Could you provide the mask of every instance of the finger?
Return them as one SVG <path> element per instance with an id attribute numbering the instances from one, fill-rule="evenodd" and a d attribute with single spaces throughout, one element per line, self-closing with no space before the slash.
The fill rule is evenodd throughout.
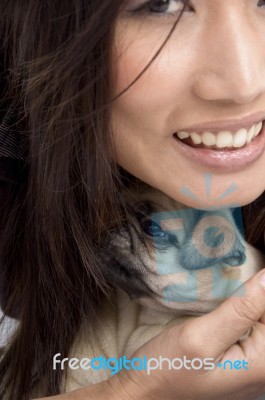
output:
<path id="1" fill-rule="evenodd" d="M 264 378 L 265 374 L 265 360 L 263 355 L 265 354 L 265 344 L 264 340 L 265 330 L 265 326 L 258 321 L 252 329 L 249 337 L 238 345 L 237 344 L 233 345 L 225 352 L 224 357 L 220 358 L 217 367 L 211 377 L 213 387 L 219 383 L 225 381 L 229 394 L 233 392 L 237 393 L 238 399 L 241 399 L 240 392 L 242 390 L 242 398 L 247 399 L 254 399 L 258 400 L 258 395 L 262 393 L 265 394 Z M 248 396 L 247 391 L 251 391 Z M 265 395 L 263 399 L 265 400 Z"/>
<path id="2" fill-rule="evenodd" d="M 233 344 L 252 326 L 262 317 L 264 319 L 265 309 L 265 269 L 263 269 L 245 283 L 228 299 L 224 302 L 215 310 L 204 316 L 194 319 L 183 325 L 182 334 L 182 340 L 189 353 L 193 350 L 198 355 L 198 351 L 205 357 L 210 357 L 217 358 L 229 348 Z M 261 276 L 264 280 L 262 284 Z"/>
<path id="3" fill-rule="evenodd" d="M 265 313 L 264 313 L 261 318 L 260 321 L 262 323 L 265 325 Z"/>

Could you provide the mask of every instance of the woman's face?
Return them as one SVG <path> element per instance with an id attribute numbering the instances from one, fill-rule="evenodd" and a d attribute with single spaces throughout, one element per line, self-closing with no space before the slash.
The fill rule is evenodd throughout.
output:
<path id="1" fill-rule="evenodd" d="M 265 117 L 265 1 L 251 0 L 193 0 L 188 5 L 170 38 L 158 56 L 136 83 L 114 103 L 112 111 L 112 125 L 118 164 L 135 176 L 189 207 L 200 207 L 199 199 L 204 204 L 220 205 L 236 204 L 244 205 L 254 200 L 265 190 L 265 126 L 261 124 Z M 128 0 L 117 21 L 112 58 L 114 96 L 127 87 L 147 65 L 167 36 L 183 6 L 183 0 L 155 0 L 147 2 L 143 0 Z M 143 12 L 136 12 L 140 7 Z"/>

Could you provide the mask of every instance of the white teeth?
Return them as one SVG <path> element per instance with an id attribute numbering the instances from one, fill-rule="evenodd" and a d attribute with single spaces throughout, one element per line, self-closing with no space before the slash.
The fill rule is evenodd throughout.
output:
<path id="1" fill-rule="evenodd" d="M 180 139 L 184 139 L 189 137 L 189 134 L 186 132 L 181 131 L 177 133 L 177 135 Z"/>
<path id="2" fill-rule="evenodd" d="M 262 122 L 261 122 L 256 125 L 255 126 L 255 135 L 253 136 L 257 136 L 260 132 L 262 128 Z"/>
<path id="3" fill-rule="evenodd" d="M 206 146 L 211 146 L 216 144 L 216 138 L 214 134 L 210 132 L 204 132 L 202 135 L 202 140 L 203 144 L 208 145 Z"/>
<path id="4" fill-rule="evenodd" d="M 237 131 L 234 137 L 233 147 L 240 147 L 244 146 L 247 140 L 247 130 L 245 129 L 241 129 Z"/>
<path id="5" fill-rule="evenodd" d="M 201 141 L 201 136 L 197 133 L 191 133 L 191 138 L 195 145 L 196 144 L 201 144 L 202 140 Z"/>
<path id="6" fill-rule="evenodd" d="M 249 131 L 247 135 L 247 143 L 251 143 L 250 142 L 253 138 L 255 134 L 255 125 L 253 125 Z"/>
<path id="7" fill-rule="evenodd" d="M 216 146 L 220 148 L 230 147 L 233 146 L 233 137 L 231 133 L 226 131 L 222 131 L 217 134 Z"/>
<path id="8" fill-rule="evenodd" d="M 207 131 L 199 134 L 198 132 L 189 133 L 185 131 L 181 131 L 177 133 L 178 138 L 182 140 L 189 138 L 191 138 L 192 142 L 197 145 L 202 144 L 210 147 L 214 146 L 218 148 L 227 148 L 232 147 L 237 148 L 242 147 L 246 144 L 248 144 L 261 132 L 263 124 L 261 121 L 248 129 L 242 128 L 233 133 L 229 131 L 221 131 L 218 133 L 214 133 Z"/>

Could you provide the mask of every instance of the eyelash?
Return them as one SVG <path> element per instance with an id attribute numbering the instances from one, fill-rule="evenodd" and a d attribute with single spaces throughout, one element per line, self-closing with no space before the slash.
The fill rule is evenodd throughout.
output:
<path id="1" fill-rule="evenodd" d="M 151 17 L 166 18 L 171 17 L 176 15 L 176 13 L 165 12 L 154 12 L 150 10 L 150 7 L 154 1 L 155 0 L 150 0 L 148 1 L 137 8 L 131 11 L 132 14 L 138 16 L 143 15 L 150 14 L 153 16 Z M 182 4 L 184 8 L 184 1 L 182 0 L 171 0 L 171 2 L 176 2 L 174 3 Z M 180 9 L 177 13 L 180 13 L 182 9 Z M 170 5 L 170 0 L 169 1 L 168 8 Z"/>
<path id="2" fill-rule="evenodd" d="M 130 13 L 136 16 L 147 15 L 151 13 L 152 17 L 159 18 L 170 18 L 170 17 L 175 15 L 174 13 L 164 12 L 158 13 L 160 12 L 152 12 L 149 7 L 151 6 L 154 0 L 149 0 L 141 5 L 137 8 L 133 10 L 130 11 Z M 258 2 L 257 6 L 261 8 L 265 8 L 265 4 L 260 4 L 265 0 L 258 0 Z M 185 5 L 184 0 L 172 0 L 170 1 L 175 2 L 181 4 Z M 194 11 L 192 7 L 187 7 L 189 6 L 185 7 L 188 9 L 189 8 L 193 11 Z M 181 12 L 181 10 L 177 12 Z"/>

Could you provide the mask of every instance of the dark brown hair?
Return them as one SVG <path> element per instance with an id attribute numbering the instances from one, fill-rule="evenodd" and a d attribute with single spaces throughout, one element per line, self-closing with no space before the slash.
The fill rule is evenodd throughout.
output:
<path id="1" fill-rule="evenodd" d="M 108 230 L 126 220 L 127 211 L 121 195 L 121 187 L 129 184 L 134 178 L 116 165 L 109 123 L 111 104 L 110 50 L 113 39 L 114 23 L 124 0 L 56 0 L 52 1 L 28 0 L 23 2 L 8 0 L 0 3 L 2 49 L 8 82 L 5 97 L 11 103 L 23 128 L 20 132 L 26 144 L 25 153 L 26 160 L 21 184 L 17 186 L 5 216 L 0 242 L 0 255 L 2 275 L 6 279 L 8 296 L 4 311 L 7 315 L 15 315 L 20 323 L 0 362 L 0 398 L 7 400 L 27 400 L 35 389 L 37 395 L 47 396 L 59 393 L 62 371 L 51 370 L 52 357 L 59 352 L 66 358 L 84 319 L 93 320 L 92 335 L 97 325 L 97 313 L 105 296 L 111 299 L 111 286 L 103 279 L 98 254 L 102 239 Z M 264 219 L 259 207 L 254 209 L 257 215 L 261 215 L 259 223 L 259 239 L 264 233 Z M 254 232 L 255 222 L 251 220 L 253 242 L 257 241 Z M 164 42 L 153 59 L 148 63 L 142 74 L 161 50 Z M 41 392 L 37 392 L 41 384 L 46 388 Z"/>

